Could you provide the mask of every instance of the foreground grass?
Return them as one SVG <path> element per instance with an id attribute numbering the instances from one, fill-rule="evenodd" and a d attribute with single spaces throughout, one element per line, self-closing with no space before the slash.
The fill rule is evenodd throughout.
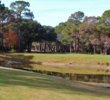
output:
<path id="1" fill-rule="evenodd" d="M 78 82 L 66 80 L 64 79 L 52 76 L 50 76 L 34 73 L 21 71 L 17 70 L 9 69 L 0 68 L 0 100 L 109 100 L 110 96 L 110 90 L 108 89 L 102 88 L 96 85 L 92 85 L 92 84 Z"/>

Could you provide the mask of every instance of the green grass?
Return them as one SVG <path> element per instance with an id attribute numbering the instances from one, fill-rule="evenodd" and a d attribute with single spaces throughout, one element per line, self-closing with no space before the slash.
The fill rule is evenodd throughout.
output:
<path id="1" fill-rule="evenodd" d="M 0 70 L 0 100 L 109 100 L 110 98 L 110 89 L 105 89 L 98 86 L 94 84 L 92 84 L 81 82 L 77 82 L 63 79 L 59 77 L 51 76 L 40 74 L 28 72 L 11 69 L 6 69 L 1 67 Z"/>
<path id="2" fill-rule="evenodd" d="M 54 62 L 67 63 L 71 63 L 86 64 L 96 64 L 100 63 L 100 64 L 108 62 L 109 64 L 110 62 L 110 56 L 108 55 L 97 55 L 83 54 L 46 54 L 32 53 L 19 53 L 21 54 L 17 53 L 11 53 L 13 54 L 9 53 L 11 54 L 6 54 L 9 55 L 15 58 L 19 59 L 23 60 L 22 59 L 26 61 L 30 60 L 31 61 L 49 62 Z"/>
<path id="3" fill-rule="evenodd" d="M 98 55 L 82 54 L 52 54 L 30 53 L 7 53 L 9 54 L 4 54 L 6 57 L 9 56 L 9 59 L 13 60 L 22 61 L 31 61 L 38 62 L 43 63 L 41 62 L 56 63 L 63 63 L 70 64 L 71 62 L 72 66 L 70 67 L 68 66 L 64 67 L 58 66 L 60 67 L 52 66 L 46 66 L 38 64 L 39 65 L 35 64 L 21 65 L 11 65 L 13 66 L 10 66 L 15 68 L 15 67 L 27 69 L 42 70 L 58 72 L 65 73 L 71 73 L 88 74 L 110 74 L 110 56 L 108 55 Z M 5 57 L 2 59 L 6 59 Z M 2 56 L 3 58 L 3 55 Z"/>

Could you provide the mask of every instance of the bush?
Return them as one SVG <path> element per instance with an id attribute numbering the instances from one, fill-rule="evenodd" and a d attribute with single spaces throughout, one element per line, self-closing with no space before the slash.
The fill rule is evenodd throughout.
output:
<path id="1" fill-rule="evenodd" d="M 8 52 L 12 53 L 16 53 L 17 51 L 18 50 L 10 49 L 12 50 Z"/>

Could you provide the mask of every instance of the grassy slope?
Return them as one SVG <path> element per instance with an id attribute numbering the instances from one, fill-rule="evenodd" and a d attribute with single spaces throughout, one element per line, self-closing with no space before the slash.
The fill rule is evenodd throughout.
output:
<path id="1" fill-rule="evenodd" d="M 109 100 L 110 98 L 110 91 L 109 89 L 105 89 L 94 85 L 92 85 L 85 83 L 71 81 L 56 77 L 53 76 L 49 76 L 35 73 L 26 72 L 17 70 L 10 69 L 6 69 L 0 68 L 0 100 Z"/>

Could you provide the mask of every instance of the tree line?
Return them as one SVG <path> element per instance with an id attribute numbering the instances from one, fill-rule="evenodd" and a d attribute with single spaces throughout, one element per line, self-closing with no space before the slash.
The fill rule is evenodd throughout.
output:
<path id="1" fill-rule="evenodd" d="M 31 50 L 34 50 L 40 52 L 61 52 L 89 53 L 108 54 L 110 54 L 110 10 L 105 10 L 107 11 L 103 12 L 102 16 L 94 17 L 96 16 L 86 16 L 82 11 L 78 11 L 74 13 L 69 16 L 67 21 L 63 22 L 60 22 L 57 26 L 53 27 L 51 26 L 41 25 L 38 21 L 34 20 L 34 16 L 33 12 L 29 9 L 30 4 L 29 2 L 21 1 L 17 1 L 10 3 L 10 8 L 6 7 L 4 3 L 0 2 L 0 51 L 7 52 L 11 50 L 16 50 L 16 52 L 25 52 L 23 51 L 31 52 Z"/>

